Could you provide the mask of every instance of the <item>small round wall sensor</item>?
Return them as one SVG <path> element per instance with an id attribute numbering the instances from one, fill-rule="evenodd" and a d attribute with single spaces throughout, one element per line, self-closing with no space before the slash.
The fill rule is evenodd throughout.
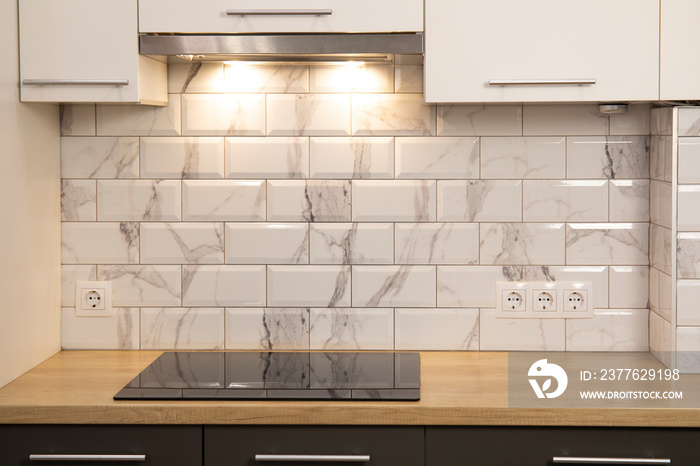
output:
<path id="1" fill-rule="evenodd" d="M 623 114 L 627 113 L 628 108 L 628 104 L 620 103 L 608 103 L 604 104 L 599 104 L 598 107 L 599 111 L 603 114 Z"/>

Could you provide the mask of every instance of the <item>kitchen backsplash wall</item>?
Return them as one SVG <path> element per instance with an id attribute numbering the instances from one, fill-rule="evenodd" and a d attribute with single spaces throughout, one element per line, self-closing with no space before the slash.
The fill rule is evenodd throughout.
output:
<path id="1" fill-rule="evenodd" d="M 632 105 L 629 114 L 609 117 L 599 114 L 595 105 L 423 105 L 421 65 L 404 58 L 395 65 L 324 65 L 178 64 L 169 66 L 169 106 L 81 105 L 63 106 L 61 128 L 63 297 L 62 330 L 63 348 L 194 349 L 559 350 L 645 350 L 649 349 L 650 106 Z M 495 282 L 503 280 L 592 280 L 595 318 L 574 320 L 507 320 L 495 318 Z M 114 312 L 111 318 L 75 318 L 74 285 L 76 279 L 112 280 Z"/>

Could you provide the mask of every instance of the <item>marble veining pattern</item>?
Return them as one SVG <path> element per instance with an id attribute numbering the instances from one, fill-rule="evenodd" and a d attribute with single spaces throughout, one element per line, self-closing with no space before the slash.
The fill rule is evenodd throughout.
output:
<path id="1" fill-rule="evenodd" d="M 349 221 L 351 212 L 350 197 L 350 182 L 333 180 L 325 181 L 318 180 L 298 181 L 272 181 L 268 182 L 268 220 L 277 221 L 295 221 L 318 222 Z"/>
<path id="2" fill-rule="evenodd" d="M 217 178 L 224 178 L 224 138 L 208 137 L 197 138 L 161 137 L 145 137 L 140 139 L 140 173 L 142 178 L 174 178 L 178 179 Z"/>
<path id="3" fill-rule="evenodd" d="M 565 261 L 563 248 L 565 231 L 563 224 L 507 223 L 481 223 L 480 228 L 480 259 L 482 264 L 525 265 L 536 265 L 540 264 L 563 265 Z"/>
<path id="4" fill-rule="evenodd" d="M 147 264 L 151 263 L 158 264 L 174 263 L 179 264 L 219 264 L 224 262 L 224 234 L 223 223 L 144 223 L 141 227 L 141 264 Z"/>
<path id="5" fill-rule="evenodd" d="M 394 168 L 394 138 L 386 137 L 364 138 L 360 137 L 354 138 L 341 138 L 310 138 L 311 152 L 310 168 L 311 167 L 311 178 L 369 179 L 376 178 L 393 178 Z"/>
<path id="6" fill-rule="evenodd" d="M 630 136 L 626 137 L 614 136 L 606 137 L 569 137 L 567 144 L 567 178 L 635 179 L 643 178 L 649 178 L 650 140 L 648 136 Z"/>
<path id="7" fill-rule="evenodd" d="M 139 139 L 134 137 L 88 137 L 74 138 L 62 137 L 61 142 L 61 177 L 66 178 L 137 178 L 139 174 Z"/>
<path id="8" fill-rule="evenodd" d="M 223 329 L 224 309 L 187 308 L 183 309 L 170 308 L 141 309 L 141 349 L 208 349 L 213 350 L 224 348 L 224 333 Z"/>
<path id="9" fill-rule="evenodd" d="M 230 308 L 226 310 L 226 349 L 271 350 L 309 350 L 309 308 L 266 308 L 262 309 Z"/>
<path id="10" fill-rule="evenodd" d="M 113 293 L 112 297 L 114 306 L 128 307 L 135 306 L 181 306 L 181 266 L 171 265 L 155 265 L 151 266 L 131 265 L 105 265 L 98 267 L 98 280 L 105 280 L 112 281 Z"/>
<path id="11" fill-rule="evenodd" d="M 311 309 L 310 344 L 310 349 L 317 350 L 352 349 L 361 350 L 384 350 L 393 349 L 394 331 L 394 318 L 392 309 L 362 309 L 336 308 L 334 309 Z"/>
<path id="12" fill-rule="evenodd" d="M 61 221 L 97 221 L 96 206 L 96 185 L 95 181 L 89 180 L 71 180 L 63 179 L 61 182 Z"/>
<path id="13" fill-rule="evenodd" d="M 632 224 L 568 224 L 566 234 L 566 249 L 567 263 L 573 265 L 594 265 L 602 263 L 613 265 L 649 265 L 649 229 L 647 224 L 643 223 Z"/>
<path id="14" fill-rule="evenodd" d="M 395 260 L 397 264 L 474 264 L 478 262 L 479 256 L 479 226 L 474 224 L 438 223 L 432 224 L 408 223 L 396 225 L 395 254 Z"/>

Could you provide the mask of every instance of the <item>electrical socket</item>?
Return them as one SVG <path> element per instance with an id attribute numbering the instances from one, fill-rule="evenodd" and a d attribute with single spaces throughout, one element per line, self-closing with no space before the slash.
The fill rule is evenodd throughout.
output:
<path id="1" fill-rule="evenodd" d="M 569 312 L 586 312 L 588 309 L 588 294 L 586 289 L 565 289 L 563 302 L 564 304 L 564 311 Z"/>
<path id="2" fill-rule="evenodd" d="M 99 317 L 107 317 L 111 316 L 112 308 L 112 303 L 111 299 L 112 289 L 110 281 L 77 281 L 75 293 L 75 308 L 76 316 Z"/>
<path id="3" fill-rule="evenodd" d="M 527 300 L 527 288 L 522 283 L 514 282 L 499 282 L 497 285 L 497 308 L 505 313 L 517 313 L 524 312 L 528 309 Z"/>
<path id="4" fill-rule="evenodd" d="M 534 289 L 532 293 L 533 305 L 532 307 L 533 311 L 549 312 L 553 312 L 557 311 L 557 290 L 553 289 L 546 290 L 538 289 Z"/>
<path id="5" fill-rule="evenodd" d="M 589 299 L 593 298 L 592 282 L 572 282 L 496 282 L 496 317 L 501 318 L 535 318 L 539 319 L 548 318 L 593 318 L 593 306 L 589 304 Z"/>

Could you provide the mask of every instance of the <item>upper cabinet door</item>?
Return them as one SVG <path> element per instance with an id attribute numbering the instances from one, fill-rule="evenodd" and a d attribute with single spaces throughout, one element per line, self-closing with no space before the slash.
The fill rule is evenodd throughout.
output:
<path id="1" fill-rule="evenodd" d="M 659 96 L 659 0 L 590 0 L 584 1 L 562 0 L 425 0 L 425 101 L 430 102 L 520 102 L 657 100 Z M 517 84 L 498 84 L 508 80 Z"/>
<path id="2" fill-rule="evenodd" d="M 20 66 L 21 100 L 27 102 L 125 102 L 167 104 L 167 71 L 165 63 L 139 55 L 137 24 L 137 0 L 22 0 L 19 4 L 20 38 Z"/>
<path id="3" fill-rule="evenodd" d="M 700 16 L 700 0 L 663 0 L 661 11 L 661 49 L 660 60 L 661 64 L 660 85 L 660 100 L 695 100 L 700 99 L 700 61 L 697 56 L 697 48 L 700 43 L 700 27 L 696 24 Z"/>
<path id="4" fill-rule="evenodd" d="M 139 28 L 142 33 L 174 32 L 181 33 L 252 33 L 285 32 L 337 33 L 346 32 L 417 32 L 423 30 L 423 0 L 292 0 L 186 0 L 139 0 Z"/>

